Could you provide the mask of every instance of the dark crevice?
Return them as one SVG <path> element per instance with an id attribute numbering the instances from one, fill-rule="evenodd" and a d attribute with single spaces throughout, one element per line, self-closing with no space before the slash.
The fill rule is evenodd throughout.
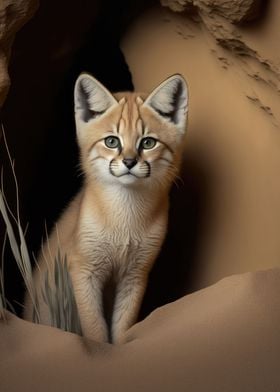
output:
<path id="1" fill-rule="evenodd" d="M 29 223 L 27 239 L 30 248 L 36 253 L 41 244 L 46 225 L 49 230 L 71 198 L 75 195 L 82 183 L 79 166 L 79 154 L 76 142 L 73 108 L 73 91 L 76 78 L 83 71 L 89 72 L 94 76 L 112 92 L 123 90 L 133 91 L 132 76 L 119 44 L 120 38 L 132 21 L 146 7 L 154 2 L 126 0 L 120 3 L 112 0 L 102 1 L 84 0 L 79 8 L 74 1 L 41 0 L 39 9 L 31 21 L 18 33 L 13 47 L 9 71 L 12 83 L 9 94 L 3 109 L 2 116 L 12 157 L 15 158 L 15 167 L 19 184 L 22 225 Z M 6 254 L 6 288 L 8 300 L 22 302 L 23 294 L 23 287 L 13 256 Z M 0 149 L 1 163 L 4 167 L 5 191 L 12 208 L 15 207 L 14 187 L 5 150 L 2 143 Z M 4 232 L 3 221 L 0 222 L 0 240 L 3 240 Z M 21 308 L 15 305 L 20 314 Z"/>
<path id="2" fill-rule="evenodd" d="M 41 0 L 41 7 L 36 16 L 18 35 L 14 45 L 10 68 L 10 73 L 12 84 L 2 115 L 12 156 L 15 160 L 15 167 L 19 183 L 21 215 L 23 226 L 29 221 L 27 236 L 28 246 L 36 253 L 40 245 L 45 232 L 45 226 L 50 229 L 69 201 L 78 190 L 82 183 L 79 167 L 79 152 L 77 148 L 73 109 L 73 90 L 75 81 L 80 72 L 85 71 L 90 73 L 112 92 L 123 90 L 133 90 L 132 76 L 119 45 L 120 38 L 132 21 L 152 1 L 126 1 L 122 3 L 111 1 L 100 2 L 84 1 L 82 10 L 73 2 L 49 0 Z M 144 317 L 154 308 L 176 299 L 191 290 L 191 278 L 195 269 L 198 249 L 197 242 L 203 226 L 203 209 L 209 197 L 206 184 L 202 184 L 200 189 L 197 188 L 198 178 L 207 179 L 211 176 L 200 173 L 200 163 L 189 157 L 187 164 L 183 168 L 182 176 L 186 185 L 172 191 L 169 228 L 167 237 L 158 259 L 151 273 L 140 317 Z M 14 301 L 23 302 L 23 284 L 17 267 L 11 254 L 7 250 L 5 267 L 6 295 L 20 314 L 22 309 Z M 6 194 L 11 206 L 15 210 L 15 190 L 7 157 L 2 144 L 0 154 L 4 166 L 5 188 Z M 110 325 L 112 304 L 109 300 L 106 304 L 106 317 Z M 3 239 L 4 231 L 3 223 L 0 219 L 0 231 Z"/>

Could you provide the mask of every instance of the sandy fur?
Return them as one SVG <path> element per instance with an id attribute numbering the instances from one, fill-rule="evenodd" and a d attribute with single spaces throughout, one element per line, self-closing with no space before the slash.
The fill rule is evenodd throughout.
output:
<path id="1" fill-rule="evenodd" d="M 40 295 L 41 277 L 47 266 L 51 264 L 59 249 L 62 254 L 66 254 L 84 336 L 100 341 L 120 342 L 124 333 L 136 320 L 146 286 L 149 272 L 159 252 L 166 233 L 168 214 L 168 192 L 180 165 L 184 129 L 162 117 L 146 104 L 145 95 L 133 93 L 119 93 L 114 97 L 94 79 L 89 76 L 87 87 L 93 82 L 94 95 L 89 98 L 92 112 L 95 108 L 95 100 L 106 98 L 103 106 L 98 102 L 98 106 L 106 109 L 104 113 L 89 121 L 83 121 L 83 107 L 77 91 L 78 80 L 75 93 L 77 134 L 81 155 L 81 164 L 85 177 L 84 185 L 79 193 L 65 210 L 39 256 L 39 266 L 34 273 L 34 279 L 39 295 L 42 312 L 42 323 L 50 324 L 49 313 Z M 115 283 L 111 325 L 105 322 L 103 303 L 103 290 L 109 280 Z M 110 149 L 104 144 L 104 137 L 115 134 L 122 142 L 122 151 Z M 146 135 L 159 139 L 157 146 L 150 150 L 139 151 L 139 144 Z M 130 170 L 132 174 L 123 174 L 127 169 L 123 163 L 123 159 L 129 157 L 137 157 L 137 164 Z M 31 319 L 31 305 L 27 298 L 25 318 Z M 186 109 L 185 111 L 184 126 L 186 119 Z"/>

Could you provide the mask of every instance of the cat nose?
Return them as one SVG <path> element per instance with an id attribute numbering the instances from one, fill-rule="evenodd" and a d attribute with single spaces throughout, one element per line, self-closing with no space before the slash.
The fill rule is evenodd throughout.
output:
<path id="1" fill-rule="evenodd" d="M 129 169 L 133 168 L 137 163 L 137 159 L 135 158 L 124 158 L 122 162 L 123 162 L 125 166 Z"/>

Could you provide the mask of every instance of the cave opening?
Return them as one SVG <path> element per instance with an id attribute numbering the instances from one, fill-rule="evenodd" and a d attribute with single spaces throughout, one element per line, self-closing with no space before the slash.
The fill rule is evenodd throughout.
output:
<path id="1" fill-rule="evenodd" d="M 73 85 L 80 72 L 89 72 L 108 88 L 112 92 L 133 90 L 133 78 L 120 47 L 120 40 L 133 19 L 154 2 L 125 0 L 117 3 L 112 0 L 94 1 L 85 0 L 79 5 L 74 1 L 41 0 L 39 8 L 31 20 L 18 32 L 12 50 L 9 69 L 11 84 L 10 90 L 1 114 L 10 153 L 15 162 L 15 170 L 19 187 L 20 211 L 22 226 L 27 227 L 26 238 L 29 249 L 36 254 L 46 233 L 53 225 L 63 209 L 82 185 L 82 178 L 79 168 L 79 154 L 76 142 L 73 108 Z M 24 289 L 22 279 L 10 251 L 6 248 L 5 259 L 5 294 L 14 307 L 21 315 Z M 1 164 L 3 168 L 4 191 L 13 212 L 16 208 L 15 187 L 7 152 L 1 142 Z M 3 244 L 5 229 L 1 220 L 1 243 Z"/>

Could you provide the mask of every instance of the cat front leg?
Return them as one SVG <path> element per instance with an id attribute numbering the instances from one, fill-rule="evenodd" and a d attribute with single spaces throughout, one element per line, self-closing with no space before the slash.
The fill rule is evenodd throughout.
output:
<path id="1" fill-rule="evenodd" d="M 97 275 L 90 273 L 85 274 L 80 272 L 79 274 L 75 274 L 72 278 L 75 296 L 79 313 L 83 336 L 99 342 L 108 342 L 108 329 L 103 312 L 103 301 L 102 292 L 104 284 L 104 279 Z"/>
<path id="2" fill-rule="evenodd" d="M 135 276 L 131 274 L 127 274 L 118 284 L 116 290 L 116 294 L 114 307 L 113 311 L 111 332 L 112 334 L 112 343 L 121 343 L 123 339 L 125 333 L 136 321 L 143 297 L 147 283 L 147 275 L 145 272 L 140 278 L 139 273 Z"/>

